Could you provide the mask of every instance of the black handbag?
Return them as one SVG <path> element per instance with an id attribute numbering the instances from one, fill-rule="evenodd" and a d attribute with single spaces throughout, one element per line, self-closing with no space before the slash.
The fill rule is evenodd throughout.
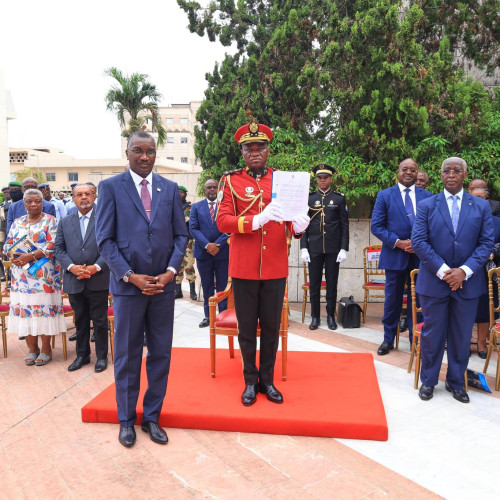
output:
<path id="1" fill-rule="evenodd" d="M 359 328 L 360 326 L 362 309 L 354 300 L 354 296 L 348 297 L 342 297 L 338 303 L 337 312 L 337 320 L 343 328 Z"/>

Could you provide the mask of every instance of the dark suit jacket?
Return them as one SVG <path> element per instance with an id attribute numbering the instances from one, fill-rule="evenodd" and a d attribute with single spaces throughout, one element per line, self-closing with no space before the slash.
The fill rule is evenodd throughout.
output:
<path id="1" fill-rule="evenodd" d="M 500 217 L 500 201 L 494 200 L 489 200 L 491 211 L 493 216 Z"/>
<path id="2" fill-rule="evenodd" d="M 109 279 L 110 275 L 108 266 L 104 260 L 99 254 L 95 232 L 95 206 L 85 234 L 85 240 L 82 240 L 80 225 L 79 215 L 78 211 L 61 219 L 58 226 L 55 247 L 55 253 L 56 259 L 62 264 L 64 275 L 63 288 L 65 293 L 72 294 L 80 293 L 85 289 L 92 291 L 106 290 L 109 289 Z M 70 264 L 81 265 L 85 264 L 90 265 L 96 264 L 102 269 L 88 279 L 78 280 L 73 273 L 66 271 Z"/>
<path id="3" fill-rule="evenodd" d="M 109 266 L 112 273 L 110 280 L 110 292 L 114 294 L 127 295 L 138 295 L 142 292 L 131 283 L 125 283 L 121 278 L 129 270 L 142 274 L 156 276 L 165 272 L 169 266 L 179 271 L 183 259 L 187 241 L 187 231 L 177 184 L 157 174 L 153 174 L 152 187 L 152 203 L 151 220 L 148 219 L 130 172 L 125 172 L 100 182 L 99 188 L 99 200 L 96 211 L 96 233 L 99 252 Z M 175 279 L 166 285 L 165 290 L 173 290 Z"/>
<path id="4" fill-rule="evenodd" d="M 20 200 L 11 204 L 8 211 L 7 220 L 6 233 L 7 235 L 12 224 L 14 220 L 27 214 L 27 212 L 24 204 L 24 200 Z M 50 202 L 43 200 L 42 212 L 56 217 L 56 213 L 54 205 Z"/>
<path id="5" fill-rule="evenodd" d="M 213 222 L 211 219 L 209 207 L 207 199 L 201 201 L 196 203 L 191 206 L 191 210 L 189 224 L 189 230 L 192 236 L 195 240 L 194 251 L 194 257 L 199 260 L 211 258 L 218 260 L 229 260 L 229 247 L 227 243 L 228 235 L 220 232 L 217 226 L 215 216 Z M 208 243 L 213 243 L 220 244 L 219 251 L 216 256 L 210 255 L 205 248 Z M 217 202 L 215 202 L 215 214 L 217 214 Z"/>
<path id="6" fill-rule="evenodd" d="M 417 293 L 432 297 L 443 298 L 455 292 L 465 299 L 478 298 L 486 288 L 484 266 L 493 250 L 493 225 L 491 211 L 487 201 L 471 195 L 464 191 L 456 235 L 455 235 L 446 199 L 443 192 L 421 202 L 417 211 L 417 218 L 413 226 L 412 239 L 412 248 L 421 260 L 419 275 L 416 286 Z M 467 266 L 474 272 L 468 280 L 463 282 L 463 288 L 452 293 L 448 284 L 435 275 L 444 262 L 451 268 L 457 268 L 463 265 Z"/>
<path id="7" fill-rule="evenodd" d="M 372 234 L 382 241 L 382 248 L 379 263 L 379 268 L 389 270 L 402 270 L 407 269 L 409 262 L 410 254 L 398 248 L 394 248 L 397 239 L 405 240 L 411 238 L 411 234 L 412 228 L 409 221 L 398 184 L 397 184 L 378 193 L 372 215 L 371 228 Z M 417 209 L 421 201 L 434 195 L 429 192 L 416 186 L 415 189 L 415 194 Z"/>

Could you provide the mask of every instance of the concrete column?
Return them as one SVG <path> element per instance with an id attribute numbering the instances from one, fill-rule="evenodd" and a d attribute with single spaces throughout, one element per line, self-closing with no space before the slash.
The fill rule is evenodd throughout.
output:
<path id="1" fill-rule="evenodd" d="M 0 188 L 8 185 L 10 178 L 10 164 L 9 157 L 8 134 L 8 119 L 15 119 L 15 115 L 8 91 L 6 91 L 4 81 L 4 73 L 2 68 L 0 68 Z"/>

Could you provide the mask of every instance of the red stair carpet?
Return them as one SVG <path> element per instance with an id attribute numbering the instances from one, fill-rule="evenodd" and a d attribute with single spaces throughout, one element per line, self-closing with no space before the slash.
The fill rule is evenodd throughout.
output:
<path id="1" fill-rule="evenodd" d="M 261 393 L 252 407 L 244 407 L 239 400 L 244 387 L 241 361 L 238 355 L 231 359 L 227 350 L 218 349 L 216 359 L 216 378 L 211 378 L 209 349 L 191 348 L 173 348 L 167 394 L 159 421 L 160 425 L 167 427 L 214 430 L 376 440 L 388 440 L 387 422 L 371 354 L 302 352 L 292 351 L 288 353 L 288 381 L 282 382 L 280 351 L 276 364 L 275 383 L 284 395 L 284 402 L 281 406 L 270 402 Z M 82 421 L 87 422 L 117 422 L 117 415 L 114 383 L 82 408 Z M 137 411 L 139 424 L 142 416 L 142 400 L 146 385 L 145 361 L 143 361 L 142 382 Z"/>

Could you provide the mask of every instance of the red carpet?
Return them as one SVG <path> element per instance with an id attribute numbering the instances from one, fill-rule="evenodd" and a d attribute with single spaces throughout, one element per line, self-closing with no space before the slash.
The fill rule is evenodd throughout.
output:
<path id="1" fill-rule="evenodd" d="M 288 354 L 288 381 L 282 382 L 280 351 L 276 364 L 275 383 L 284 395 L 284 403 L 280 405 L 272 404 L 260 393 L 254 406 L 245 407 L 239 402 L 243 388 L 242 367 L 239 355 L 230 360 L 228 350 L 217 349 L 216 379 L 210 377 L 210 357 L 208 349 L 188 348 L 174 348 L 167 393 L 159 424 L 168 427 L 214 430 L 377 440 L 388 440 L 387 422 L 371 354 L 301 352 L 293 351 Z M 82 421 L 87 422 L 117 422 L 115 388 L 113 384 L 82 408 Z M 138 405 L 138 423 L 142 416 L 142 400 L 146 385 L 145 365 L 143 361 L 142 382 Z"/>

